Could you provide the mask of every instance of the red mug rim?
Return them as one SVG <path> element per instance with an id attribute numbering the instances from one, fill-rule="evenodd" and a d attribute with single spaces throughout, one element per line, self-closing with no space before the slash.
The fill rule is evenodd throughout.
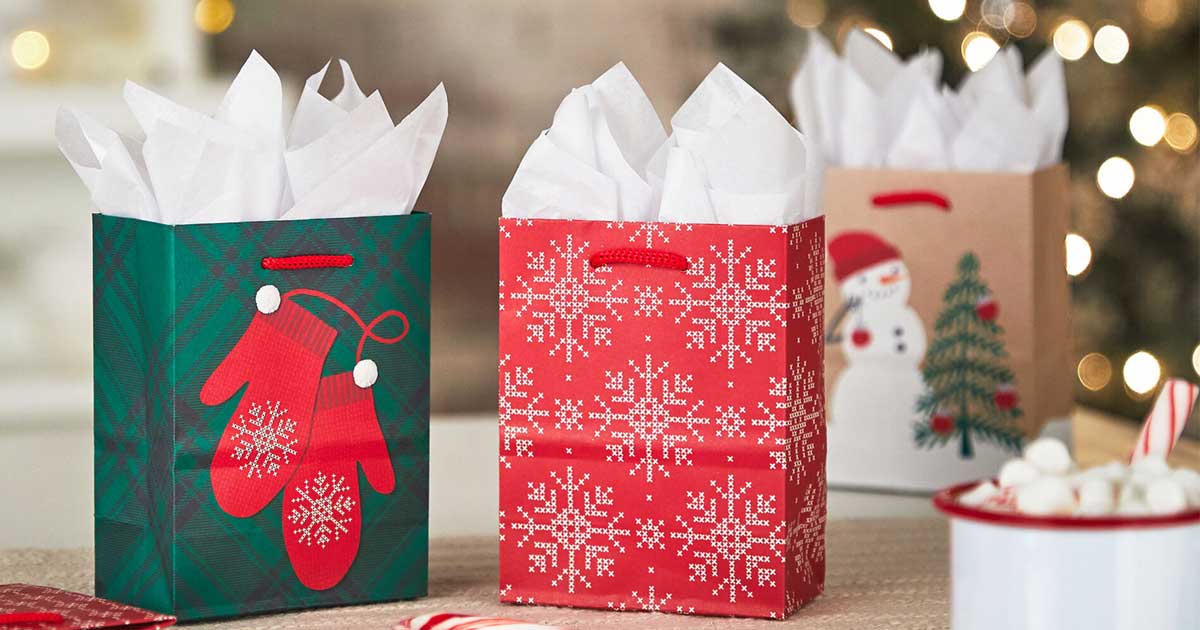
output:
<path id="1" fill-rule="evenodd" d="M 1018 513 L 986 510 L 961 504 L 957 497 L 978 485 L 982 481 L 976 481 L 953 485 L 934 494 L 932 501 L 935 508 L 948 516 L 961 518 L 993 524 L 1015 527 L 1067 530 L 1105 530 L 1153 528 L 1177 525 L 1200 525 L 1200 508 L 1167 515 L 1131 517 L 1127 516 L 1108 516 L 1084 517 L 1062 516 L 1036 516 Z"/>

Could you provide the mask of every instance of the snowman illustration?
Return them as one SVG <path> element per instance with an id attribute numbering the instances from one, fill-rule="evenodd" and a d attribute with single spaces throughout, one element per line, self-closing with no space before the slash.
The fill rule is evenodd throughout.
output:
<path id="1" fill-rule="evenodd" d="M 911 452 L 913 423 L 916 418 L 916 404 L 925 387 L 920 367 L 927 346 L 924 325 L 916 312 L 908 303 L 913 281 L 897 247 L 868 231 L 848 231 L 837 234 L 827 245 L 844 304 L 828 326 L 826 343 L 839 344 L 846 361 L 829 395 L 829 477 L 858 485 L 888 485 L 895 472 L 896 460 L 887 455 L 901 449 Z"/>

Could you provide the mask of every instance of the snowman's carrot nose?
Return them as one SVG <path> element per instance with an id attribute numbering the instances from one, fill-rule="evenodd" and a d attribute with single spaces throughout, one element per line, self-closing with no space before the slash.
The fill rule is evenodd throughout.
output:
<path id="1" fill-rule="evenodd" d="M 881 285 L 889 285 L 896 282 L 901 280 L 903 276 L 902 272 L 897 271 L 893 273 L 882 277 L 881 277 L 879 281 Z"/>

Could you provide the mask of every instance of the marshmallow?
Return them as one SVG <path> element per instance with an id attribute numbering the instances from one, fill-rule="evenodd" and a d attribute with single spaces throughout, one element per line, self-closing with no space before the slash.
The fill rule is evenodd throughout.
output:
<path id="1" fill-rule="evenodd" d="M 998 475 L 999 485 L 1004 488 L 1011 487 L 1018 487 L 1033 481 L 1037 479 L 1040 475 L 1039 470 L 1030 463 L 1020 459 L 1013 459 L 1005 463 L 1000 470 Z"/>
<path id="2" fill-rule="evenodd" d="M 1200 508 L 1200 472 L 1189 469 L 1180 468 L 1172 472 L 1171 478 L 1181 485 L 1183 488 L 1190 507 L 1195 508 Z"/>
<path id="3" fill-rule="evenodd" d="M 1145 501 L 1150 513 L 1158 515 L 1172 514 L 1186 510 L 1188 506 L 1186 494 L 1181 484 L 1169 477 L 1162 477 L 1151 482 L 1145 489 Z"/>
<path id="4" fill-rule="evenodd" d="M 1017 509 L 1021 512 L 1033 515 L 1071 514 L 1075 508 L 1075 498 L 1074 493 L 1068 481 L 1060 477 L 1050 476 L 1043 476 L 1018 487 L 1016 503 Z"/>
<path id="5" fill-rule="evenodd" d="M 1091 516 L 1111 514 L 1115 507 L 1115 494 L 1113 484 L 1106 479 L 1095 478 L 1086 480 L 1078 487 L 1078 503 L 1077 514 Z"/>
<path id="6" fill-rule="evenodd" d="M 999 495 L 1001 491 L 996 485 L 989 481 L 984 481 L 971 490 L 959 496 L 959 502 L 970 507 L 978 507 Z"/>
<path id="7" fill-rule="evenodd" d="M 1170 474 L 1171 470 L 1164 457 L 1160 455 L 1153 454 L 1144 457 L 1132 463 L 1130 467 L 1133 475 L 1147 479 L 1161 477 Z"/>
<path id="8" fill-rule="evenodd" d="M 1056 438 L 1044 437 L 1035 440 L 1026 447 L 1023 455 L 1025 461 L 1031 464 L 1044 474 L 1062 475 L 1067 473 L 1072 468 L 1072 461 L 1071 456 L 1065 444 Z"/>

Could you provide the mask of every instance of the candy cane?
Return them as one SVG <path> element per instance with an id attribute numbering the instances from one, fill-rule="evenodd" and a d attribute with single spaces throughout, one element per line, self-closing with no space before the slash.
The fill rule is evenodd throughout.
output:
<path id="1" fill-rule="evenodd" d="M 1131 463 L 1150 455 L 1167 456 L 1177 443 L 1189 415 L 1200 393 L 1200 387 L 1180 379 L 1167 379 L 1146 419 L 1131 456 Z"/>
<path id="2" fill-rule="evenodd" d="M 433 613 L 405 619 L 395 626 L 393 630 L 545 630 L 563 630 L 560 628 L 541 625 L 509 619 L 471 616 L 459 614 L 444 613 Z"/>

